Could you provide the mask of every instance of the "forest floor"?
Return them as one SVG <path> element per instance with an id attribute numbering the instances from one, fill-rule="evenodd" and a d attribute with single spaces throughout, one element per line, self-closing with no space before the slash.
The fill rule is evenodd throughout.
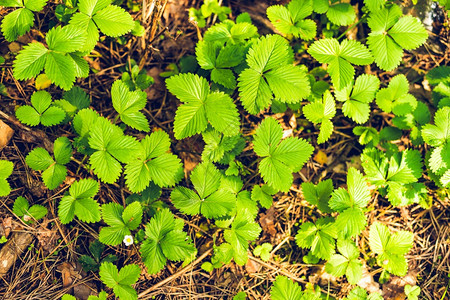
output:
<path id="1" fill-rule="evenodd" d="M 43 40 L 37 29 L 11 44 L 0 38 L 0 55 L 8 58 L 1 68 L 0 82 L 6 86 L 6 92 L 0 95 L 0 119 L 14 130 L 14 136 L 0 152 L 0 158 L 11 161 L 15 164 L 14 172 L 9 180 L 14 191 L 7 197 L 0 198 L 0 235 L 23 242 L 24 252 L 18 256 L 13 267 L 0 280 L 0 299 L 58 299 L 68 291 L 83 300 L 92 292 L 101 290 L 102 284 L 96 274 L 82 271 L 78 259 L 80 255 L 87 254 L 89 243 L 96 238 L 100 224 L 91 225 L 76 221 L 67 226 L 60 224 L 57 218 L 56 200 L 60 199 L 72 182 L 89 171 L 81 170 L 75 161 L 69 162 L 65 188 L 49 191 L 42 183 L 37 173 L 26 166 L 24 158 L 29 151 L 37 146 L 49 148 L 53 140 L 62 135 L 71 137 L 70 124 L 48 129 L 29 129 L 14 118 L 16 106 L 25 104 L 35 88 L 34 80 L 19 82 L 13 78 L 10 56 L 31 40 Z M 261 211 L 258 220 L 263 230 L 257 244 L 268 242 L 274 246 L 276 253 L 267 263 L 249 254 L 250 259 L 244 267 L 231 263 L 209 274 L 200 268 L 202 261 L 198 259 L 183 269 L 179 263 L 169 263 L 164 270 L 156 275 L 143 275 L 135 286 L 142 299 L 231 299 L 238 291 L 245 291 L 250 299 L 268 299 L 268 291 L 276 276 L 281 274 L 302 283 L 318 284 L 323 291 L 339 298 L 350 290 L 350 286 L 325 274 L 324 265 L 309 265 L 302 262 L 302 257 L 308 252 L 295 246 L 294 236 L 299 223 L 316 219 L 316 213 L 303 199 L 300 189 L 300 182 L 332 178 L 334 183 L 345 184 L 346 170 L 349 166 L 360 166 L 359 156 L 362 149 L 352 133 L 352 126 L 342 114 L 334 118 L 335 130 L 328 143 L 313 146 L 321 151 L 296 175 L 294 185 L 287 194 L 278 194 L 271 209 Z M 155 39 L 151 44 L 143 44 L 140 38 L 133 37 L 121 45 L 114 43 L 98 43 L 97 55 L 89 57 L 91 72 L 89 77 L 76 83 L 90 94 L 92 106 L 104 117 L 112 114 L 110 87 L 113 81 L 118 79 L 131 58 L 141 64 L 156 81 L 147 91 L 148 101 L 145 111 L 152 127 L 158 127 L 169 133 L 173 139 L 172 151 L 181 158 L 188 173 L 200 162 L 203 140 L 197 136 L 178 141 L 173 138 L 173 121 L 178 101 L 166 91 L 164 81 L 159 75 L 184 56 L 194 54 L 199 32 L 188 19 L 188 7 L 199 7 L 199 1 L 169 1 L 162 15 Z M 387 200 L 376 194 L 374 202 L 369 204 L 368 223 L 376 219 L 393 228 L 407 229 L 415 233 L 414 247 L 407 257 L 410 263 L 408 275 L 403 278 L 393 276 L 379 287 L 375 281 L 381 273 L 363 274 L 368 286 L 373 285 L 382 289 L 388 299 L 404 299 L 403 288 L 405 284 L 419 284 L 426 299 L 450 299 L 450 205 L 449 196 L 430 191 L 429 195 L 433 203 L 430 209 L 424 209 L 416 205 L 394 209 Z M 405 74 L 413 86 L 412 94 L 422 101 L 430 102 L 431 92 L 424 79 L 424 74 L 436 66 L 449 64 L 448 30 L 442 24 L 449 21 L 442 16 L 433 20 L 429 43 L 417 50 L 406 54 L 403 66 L 395 72 L 372 71 L 385 83 L 397 73 Z M 50 212 L 43 221 L 31 226 L 23 223 L 12 212 L 13 199 L 26 194 L 34 203 L 46 206 Z M 241 12 L 248 12 L 262 33 L 272 32 L 273 28 L 267 20 L 265 12 L 268 5 L 281 1 L 227 1 L 235 16 Z M 202 217 L 185 219 L 189 233 L 198 249 L 198 258 L 210 256 L 213 241 Z M 299 136 L 306 139 L 318 131 L 291 110 L 276 116 L 287 130 L 298 127 L 303 128 Z M 123 203 L 127 193 L 122 178 L 116 185 L 102 185 L 98 198 Z M 137 247 L 107 247 L 104 254 L 115 254 L 121 262 L 142 264 Z M 243 117 L 243 136 L 253 131 L 264 115 Z M 370 122 L 371 127 L 380 129 L 389 124 L 387 115 L 379 111 Z M 52 3 L 40 16 L 40 26 L 52 15 L 56 4 Z M 295 57 L 302 64 L 310 64 L 312 60 L 308 54 Z M 255 171 L 254 156 L 241 158 Z M 169 190 L 163 190 L 160 200 L 169 203 Z M 348 34 L 364 35 L 364 28 L 357 28 Z M 399 146 L 408 145 L 410 141 L 403 139 L 398 141 Z M 52 94 L 58 94 L 56 87 L 50 87 Z M 140 18 L 141 12 L 134 12 L 133 17 Z M 363 255 L 368 246 L 360 245 Z M 7 13 L 0 11 L 0 18 Z M 368 236 L 367 229 L 362 235 Z"/>

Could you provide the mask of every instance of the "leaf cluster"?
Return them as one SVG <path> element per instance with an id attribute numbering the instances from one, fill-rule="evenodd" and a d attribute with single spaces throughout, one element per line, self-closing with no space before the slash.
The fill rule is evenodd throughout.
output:
<path id="1" fill-rule="evenodd" d="M 34 170 L 38 171 L 42 171 L 42 179 L 47 188 L 51 190 L 55 189 L 63 182 L 67 175 L 67 169 L 65 165 L 71 160 L 72 152 L 73 151 L 70 140 L 66 137 L 60 137 L 55 140 L 53 147 L 53 154 L 54 158 L 50 155 L 48 151 L 40 147 L 34 149 L 27 155 L 25 160 L 28 166 Z"/>

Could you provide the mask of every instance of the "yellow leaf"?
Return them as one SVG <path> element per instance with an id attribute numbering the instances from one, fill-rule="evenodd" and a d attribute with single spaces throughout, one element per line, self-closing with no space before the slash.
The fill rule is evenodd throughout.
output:
<path id="1" fill-rule="evenodd" d="M 320 150 L 316 153 L 316 154 L 313 159 L 318 163 L 322 165 L 324 165 L 327 161 L 327 157 L 326 153 Z"/>
<path id="2" fill-rule="evenodd" d="M 48 76 L 44 73 L 37 76 L 35 82 L 35 86 L 37 90 L 42 90 L 48 88 L 51 84 L 51 80 L 47 77 Z"/>

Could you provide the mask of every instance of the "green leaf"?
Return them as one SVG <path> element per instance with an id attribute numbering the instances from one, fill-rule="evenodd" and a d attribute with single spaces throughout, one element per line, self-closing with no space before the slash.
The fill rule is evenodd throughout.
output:
<path id="1" fill-rule="evenodd" d="M 318 139 L 318 143 L 323 143 L 328 140 L 331 135 L 333 131 L 333 125 L 330 120 L 334 117 L 336 113 L 335 102 L 333 97 L 328 90 L 324 93 L 322 101 L 318 100 L 312 103 L 307 104 L 302 108 L 306 118 L 315 124 L 321 124 L 320 131 Z"/>
<path id="2" fill-rule="evenodd" d="M 56 85 L 60 87 L 65 90 L 70 90 L 75 82 L 75 75 L 76 67 L 74 62 L 71 57 L 57 52 L 48 52 L 46 61 L 45 66 L 45 72 L 49 79 Z"/>
<path id="3" fill-rule="evenodd" d="M 249 67 L 241 73 L 238 79 L 239 92 L 243 106 L 249 113 L 256 114 L 270 105 L 273 98 L 286 103 L 296 103 L 310 95 L 310 87 L 304 69 L 292 65 L 292 51 L 284 38 L 277 35 L 269 35 L 259 39 L 253 44 L 248 53 L 246 61 Z"/>
<path id="4" fill-rule="evenodd" d="M 69 194 L 64 196 L 60 201 L 58 213 L 62 224 L 66 224 L 73 220 L 75 214 L 81 221 L 91 223 L 100 221 L 100 208 L 97 202 L 92 198 L 99 192 L 99 184 L 95 181 L 91 179 L 83 179 L 72 184 L 69 190 Z"/>
<path id="5" fill-rule="evenodd" d="M 38 12 L 42 10 L 47 3 L 48 0 L 24 0 L 24 6 L 29 9 L 33 11 Z"/>
<path id="6" fill-rule="evenodd" d="M 29 208 L 29 204 L 27 199 L 24 197 L 20 196 L 16 198 L 16 199 L 13 206 L 13 213 L 20 217 L 21 217 L 28 213 L 27 212 Z"/>
<path id="7" fill-rule="evenodd" d="M 403 54 L 403 48 L 410 50 L 417 48 L 425 42 L 428 36 L 424 27 L 418 20 L 411 16 L 406 16 L 402 17 L 402 11 L 396 4 L 388 8 L 384 8 L 370 14 L 368 21 L 368 25 L 372 31 L 369 35 L 368 40 L 369 47 L 375 59 L 376 64 L 385 71 L 389 71 L 394 69 L 400 64 Z"/>
<path id="8" fill-rule="evenodd" d="M 162 250 L 165 256 L 169 259 L 173 261 L 177 261 L 184 260 L 190 257 L 194 253 L 196 252 L 196 248 L 189 242 L 188 237 L 186 233 L 182 231 L 174 230 L 165 235 L 160 241 Z"/>
<path id="9" fill-rule="evenodd" d="M 113 106 L 118 113 L 122 121 L 131 127 L 138 130 L 149 132 L 150 128 L 147 120 L 140 110 L 141 110 L 145 107 L 147 100 L 146 93 L 142 91 L 130 91 L 123 81 L 118 80 L 113 83 L 111 90 L 111 94 L 112 98 Z"/>
<path id="10" fill-rule="evenodd" d="M 89 16 L 91 16 L 100 10 L 107 7 L 111 2 L 110 0 L 80 0 L 78 4 L 78 7 L 80 11 L 81 12 L 88 15 Z"/>
<path id="11" fill-rule="evenodd" d="M 89 52 L 93 50 L 99 39 L 99 32 L 95 23 L 89 16 L 84 13 L 79 12 L 73 15 L 70 20 L 69 24 L 77 27 L 77 28 L 85 30 L 86 35 L 86 39 L 85 43 L 81 49 L 78 50 L 83 51 Z"/>
<path id="12" fill-rule="evenodd" d="M 60 137 L 54 141 L 54 153 L 55 159 L 57 163 L 63 165 L 67 164 L 70 160 L 72 153 L 72 148 L 70 140 L 66 137 Z"/>
<path id="13" fill-rule="evenodd" d="M 132 160 L 126 165 L 125 172 L 126 183 L 132 192 L 139 192 L 147 188 L 152 180 L 159 187 L 173 186 L 176 182 L 176 177 L 180 164 L 180 160 L 174 155 L 170 153 L 166 153 L 170 150 L 170 140 L 168 134 L 162 131 L 155 131 L 150 135 L 146 136 L 140 143 L 143 150 L 138 154 L 136 159 Z"/>
<path id="14" fill-rule="evenodd" d="M 99 275 L 102 282 L 107 286 L 113 289 L 114 293 L 121 299 L 137 299 L 137 292 L 131 287 L 139 278 L 141 271 L 138 265 L 133 264 L 124 266 L 119 272 L 117 267 L 113 264 L 109 262 L 103 262 L 100 267 Z"/>
<path id="15" fill-rule="evenodd" d="M 191 180 L 197 192 L 197 193 L 189 189 L 182 187 L 178 187 L 173 190 L 171 194 L 171 199 L 175 207 L 188 214 L 193 215 L 201 213 L 208 218 L 218 218 L 229 214 L 236 207 L 236 197 L 229 191 L 223 189 L 219 189 L 221 176 L 220 172 L 217 169 L 212 163 L 203 163 L 196 166 L 191 175 Z"/>
<path id="16" fill-rule="evenodd" d="M 328 260 L 335 251 L 335 240 L 334 240 L 337 236 L 337 232 L 335 226 L 335 224 L 328 219 L 319 219 L 316 224 L 310 222 L 306 222 L 301 225 L 299 229 L 295 238 L 298 246 L 302 248 L 310 248 L 313 255 L 319 258 Z"/>
<path id="17" fill-rule="evenodd" d="M 245 214 L 238 214 L 233 221 L 231 228 L 226 230 L 224 234 L 225 240 L 232 245 L 233 249 L 235 253 L 235 261 L 240 265 L 244 265 L 247 260 L 247 253 L 248 245 L 249 241 L 253 241 L 257 239 L 261 231 L 260 226 L 251 219 L 248 215 L 244 213 Z M 237 259 L 236 254 L 240 253 L 244 254 L 243 255 L 243 259 Z"/>
<path id="18" fill-rule="evenodd" d="M 278 275 L 271 289 L 271 299 L 274 300 L 300 299 L 304 299 L 302 297 L 303 295 L 301 287 L 295 282 L 284 276 Z"/>
<path id="19" fill-rule="evenodd" d="M 110 5 L 95 13 L 92 19 L 93 19 L 98 27 L 105 35 L 113 37 L 117 37 L 125 34 L 131 31 L 134 27 L 134 22 L 130 14 L 120 7 L 115 5 Z"/>
<path id="20" fill-rule="evenodd" d="M 231 98 L 227 95 L 223 93 L 212 93 L 207 97 L 205 105 L 206 115 L 211 125 L 217 130 L 222 133 L 226 136 L 234 136 L 238 134 L 240 127 L 239 114 L 237 109 Z"/>
<path id="21" fill-rule="evenodd" d="M 341 254 L 334 254 L 331 258 L 327 263 L 325 267 L 327 272 L 336 277 L 340 277 L 346 274 L 349 283 L 354 284 L 358 283 L 362 276 L 363 267 L 362 263 L 358 259 L 359 255 L 359 251 L 355 244 L 351 241 L 347 240 L 339 240 L 337 244 L 338 249 Z"/>
<path id="22" fill-rule="evenodd" d="M 369 237 L 369 244 L 372 251 L 379 255 L 378 260 L 380 265 L 392 274 L 400 276 L 404 276 L 407 271 L 407 263 L 404 255 L 408 253 L 413 244 L 413 234 L 405 231 L 399 231 L 395 234 L 391 234 L 387 226 L 380 223 L 373 223 L 370 228 Z"/>
<path id="23" fill-rule="evenodd" d="M 150 219 L 145 231 L 147 238 L 143 243 L 140 250 L 142 255 L 143 260 L 150 274 L 156 274 L 165 266 L 167 259 L 176 260 L 185 260 L 190 258 L 196 251 L 185 233 L 181 231 L 183 224 L 182 222 L 177 222 L 174 217 L 168 209 L 163 209 L 158 211 L 157 211 L 154 217 Z"/>
<path id="24" fill-rule="evenodd" d="M 19 121 L 24 124 L 31 126 L 36 126 L 40 124 L 41 118 L 39 114 L 34 108 L 28 105 L 23 105 L 18 108 L 16 112 L 16 116 Z"/>
<path id="25" fill-rule="evenodd" d="M 51 166 L 42 173 L 42 178 L 45 185 L 51 190 L 56 189 L 65 179 L 67 175 L 67 170 L 65 166 L 58 164 L 52 164 Z"/>
<path id="26" fill-rule="evenodd" d="M 44 91 L 36 91 L 31 97 L 31 101 L 32 107 L 25 105 L 18 108 L 16 112 L 16 116 L 22 123 L 33 126 L 36 126 L 40 123 L 45 126 L 50 126 L 58 124 L 63 121 L 66 116 L 63 110 L 57 107 L 50 106 L 52 102 L 51 96 L 48 92 Z"/>
<path id="27" fill-rule="evenodd" d="M 302 20 L 313 12 L 312 1 L 293 0 L 288 4 L 287 8 L 283 6 L 279 5 L 270 6 L 267 10 L 267 15 L 272 24 L 274 25 L 277 30 L 285 34 L 291 34 L 298 38 L 299 37 L 305 40 L 313 39 L 316 34 L 316 24 L 311 20 Z"/>
<path id="28" fill-rule="evenodd" d="M 33 25 L 34 19 L 34 15 L 29 9 L 25 8 L 20 8 L 8 14 L 3 18 L 1 26 L 2 32 L 6 40 L 9 42 L 15 41 L 18 37 L 23 35 L 30 30 Z"/>
<path id="29" fill-rule="evenodd" d="M 391 37 L 404 49 L 408 50 L 412 50 L 417 48 L 427 41 L 428 35 L 422 23 L 415 17 L 409 15 L 401 18 L 394 25 L 388 32 Z"/>
<path id="30" fill-rule="evenodd" d="M 262 186 L 256 185 L 254 185 L 251 194 L 251 199 L 254 201 L 258 201 L 263 208 L 269 209 L 272 205 L 273 199 L 272 195 L 273 196 L 277 191 L 266 184 Z"/>
<path id="31" fill-rule="evenodd" d="M 308 182 L 303 182 L 301 186 L 302 188 L 303 195 L 306 201 L 313 205 L 317 205 L 320 210 L 325 213 L 331 213 L 332 211 L 329 206 L 330 197 L 333 191 L 333 184 L 331 179 L 319 182 L 316 186 L 315 184 Z"/>
<path id="32" fill-rule="evenodd" d="M 54 164 L 54 161 L 48 152 L 43 148 L 38 147 L 38 148 L 33 149 L 27 156 L 25 160 L 28 166 L 33 169 L 37 171 L 41 171 L 45 170 L 53 164 Z"/>
<path id="33" fill-rule="evenodd" d="M 124 223 L 128 229 L 133 230 L 137 229 L 141 223 L 142 219 L 143 211 L 140 202 L 135 201 L 127 206 L 124 210 L 122 214 L 122 219 Z"/>
<path id="34" fill-rule="evenodd" d="M 15 78 L 19 80 L 26 80 L 36 76 L 43 70 L 47 59 L 48 50 L 43 44 L 35 42 L 23 47 L 23 48 L 16 57 L 13 70 Z"/>
<path id="35" fill-rule="evenodd" d="M 422 136 L 425 142 L 431 146 L 435 147 L 440 146 L 447 142 L 450 138 L 450 107 L 443 107 L 437 111 L 434 117 L 434 121 L 435 125 L 427 124 L 422 128 Z"/>
<path id="36" fill-rule="evenodd" d="M 327 38 L 314 42 L 308 50 L 309 53 L 317 60 L 321 63 L 328 63 L 328 72 L 332 78 L 333 84 L 339 91 L 352 82 L 355 71 L 353 66 L 350 64 L 363 65 L 367 65 L 373 63 L 373 58 L 368 49 L 362 43 L 352 40 L 343 40 L 340 45 L 336 39 Z"/>
<path id="37" fill-rule="evenodd" d="M 46 41 L 48 46 L 50 50 L 64 53 L 68 53 L 77 51 L 81 49 L 85 43 L 86 39 L 86 33 L 81 29 L 75 26 L 71 25 L 67 25 L 63 27 L 59 26 L 53 28 L 49 30 L 46 36 Z"/>
<path id="38" fill-rule="evenodd" d="M 369 103 L 375 98 L 375 95 L 378 90 L 380 82 L 376 76 L 372 75 L 363 74 L 358 76 L 353 87 L 350 85 L 346 86 L 344 89 L 335 91 L 336 99 L 344 102 L 342 109 L 344 115 L 353 119 L 356 123 L 360 124 L 364 123 L 369 119 L 370 109 Z"/>
<path id="39" fill-rule="evenodd" d="M 272 91 L 276 99 L 282 102 L 287 103 L 296 103 L 303 99 L 307 98 L 310 93 L 309 83 L 305 75 L 304 69 L 297 67 L 299 66 L 289 65 L 278 68 L 266 72 L 264 76 Z"/>
<path id="40" fill-rule="evenodd" d="M 327 12 L 327 16 L 330 21 L 334 24 L 342 26 L 346 26 L 351 24 L 355 22 L 356 16 L 354 7 L 349 3 L 338 3 L 336 4 L 330 5 Z"/>
<path id="41" fill-rule="evenodd" d="M 266 183 L 279 190 L 288 191 L 293 181 L 292 172 L 296 172 L 300 170 L 303 165 L 309 158 L 313 151 L 312 146 L 304 140 L 291 137 L 281 141 L 282 133 L 282 129 L 278 121 L 272 118 L 265 118 L 256 131 L 254 141 L 254 149 L 257 155 L 263 158 L 259 165 L 259 171 Z"/>
<path id="42" fill-rule="evenodd" d="M 99 176 L 101 180 L 107 183 L 114 183 L 120 175 L 122 170 L 122 168 L 119 162 L 126 163 L 130 162 L 137 156 L 140 149 L 139 143 L 133 137 L 123 135 L 122 131 L 118 126 L 114 125 L 108 120 L 104 118 L 98 118 L 95 122 L 90 130 L 89 144 L 92 149 L 97 150 L 91 155 L 90 160 L 94 173 Z"/>
<path id="43" fill-rule="evenodd" d="M 214 68 L 211 73 L 211 79 L 212 81 L 222 85 L 227 88 L 234 90 L 236 87 L 236 79 L 234 74 L 232 70 L 228 69 L 218 69 Z"/>
<path id="44" fill-rule="evenodd" d="M 421 290 L 419 286 L 412 286 L 408 284 L 406 284 L 404 288 L 405 293 L 408 299 L 409 300 L 418 300 L 418 296 L 420 295 Z"/>
<path id="45" fill-rule="evenodd" d="M 205 130 L 209 121 L 214 128 L 228 136 L 238 135 L 239 129 L 239 115 L 236 107 L 231 98 L 227 94 L 217 92 L 211 93 L 206 79 L 190 73 L 173 76 L 167 80 L 167 86 L 169 90 L 183 102 L 186 102 L 178 108 L 175 118 L 174 126 L 175 136 L 178 140 L 201 132 Z"/>

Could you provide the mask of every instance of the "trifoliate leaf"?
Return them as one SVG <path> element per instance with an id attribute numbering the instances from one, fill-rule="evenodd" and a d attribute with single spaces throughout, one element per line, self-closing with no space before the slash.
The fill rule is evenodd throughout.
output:
<path id="1" fill-rule="evenodd" d="M 319 258 L 323 259 L 328 260 L 335 251 L 335 240 L 337 237 L 337 231 L 335 225 L 329 218 L 324 218 L 317 220 L 316 225 L 310 222 L 306 222 L 301 225 L 298 232 L 296 236 L 296 242 L 299 247 L 304 248 L 310 248 L 313 255 Z"/>
<path id="2" fill-rule="evenodd" d="M 99 236 L 100 243 L 101 242 L 108 245 L 119 245 L 123 240 L 125 236 L 131 234 L 131 230 L 135 230 L 141 223 L 143 213 L 141 204 L 138 202 L 134 202 L 130 204 L 124 209 L 121 205 L 111 202 L 113 203 L 104 204 L 101 208 L 102 216 L 103 220 L 110 226 L 101 228 Z"/>
<path id="3" fill-rule="evenodd" d="M 362 263 L 358 259 L 359 255 L 359 251 L 355 244 L 351 241 L 347 240 L 339 240 L 337 244 L 338 249 L 341 254 L 336 254 L 332 255 L 330 259 L 327 263 L 325 267 L 327 272 L 336 277 L 340 277 L 345 274 L 349 283 L 354 284 L 358 283 L 362 276 L 363 267 Z"/>
<path id="4" fill-rule="evenodd" d="M 156 131 L 144 138 L 140 143 L 142 149 L 137 155 L 136 159 L 132 160 L 125 166 L 126 182 L 131 191 L 136 192 L 140 192 L 150 185 L 151 180 L 157 185 L 161 187 L 173 186 L 176 183 L 177 173 L 180 166 L 180 160 L 173 154 L 167 152 L 170 150 L 170 139 L 166 132 L 160 131 Z"/>
<path id="5" fill-rule="evenodd" d="M 268 107 L 271 103 L 273 98 L 286 103 L 296 103 L 309 96 L 310 92 L 309 82 L 303 69 L 298 66 L 292 66 L 292 52 L 286 41 L 281 37 L 277 35 L 271 35 L 259 39 L 252 45 L 248 53 L 246 61 L 249 67 L 240 74 L 238 82 L 240 97 L 245 109 L 250 113 L 255 114 Z"/>
<path id="6" fill-rule="evenodd" d="M 355 72 L 352 64 L 359 65 L 367 65 L 373 63 L 373 58 L 368 49 L 364 45 L 357 41 L 344 39 L 339 45 L 338 39 L 328 38 L 314 42 L 308 50 L 309 53 L 317 60 L 321 63 L 328 63 L 328 72 L 332 78 L 333 84 L 336 89 L 340 90 L 344 88 L 352 82 Z"/>
<path id="7" fill-rule="evenodd" d="M 245 265 L 247 258 L 248 243 L 257 239 L 261 231 L 261 228 L 254 220 L 250 218 L 249 214 L 243 213 L 237 215 L 233 221 L 231 228 L 226 230 L 224 234 L 224 237 L 227 242 L 231 244 L 234 251 L 234 257 L 237 264 L 241 265 Z"/>
<path id="8" fill-rule="evenodd" d="M 254 185 L 251 193 L 251 197 L 253 201 L 258 201 L 262 207 L 268 209 L 272 206 L 273 200 L 273 195 L 277 193 L 277 191 L 273 188 L 266 184 L 262 185 L 264 186 Z"/>
<path id="9" fill-rule="evenodd" d="M 413 243 L 413 234 L 406 231 L 399 231 L 393 234 L 391 234 L 387 226 L 380 223 L 373 223 L 370 228 L 369 237 L 369 244 L 372 251 L 378 255 L 378 261 L 379 265 L 391 273 L 398 276 L 404 276 L 407 271 L 407 262 L 404 255 L 407 254 L 412 247 Z"/>
<path id="10" fill-rule="evenodd" d="M 52 101 L 51 96 L 48 92 L 44 91 L 36 91 L 31 97 L 31 102 L 32 106 L 25 105 L 18 108 L 16 112 L 17 118 L 23 123 L 32 126 L 36 126 L 40 123 L 45 126 L 50 126 L 58 124 L 63 121 L 66 115 L 65 115 L 64 111 L 57 107 L 51 106 Z"/>
<path id="11" fill-rule="evenodd" d="M 277 190 L 288 191 L 293 181 L 292 172 L 296 172 L 300 170 L 304 163 L 308 160 L 312 153 L 313 149 L 309 143 L 302 139 L 291 137 L 281 141 L 282 135 L 282 129 L 278 121 L 272 118 L 265 118 L 256 131 L 253 144 L 256 154 L 263 158 L 259 165 L 259 171 L 265 182 Z"/>
<path id="12" fill-rule="evenodd" d="M 345 116 L 349 117 L 359 124 L 364 123 L 369 119 L 370 109 L 369 103 L 374 99 L 380 83 L 379 79 L 373 75 L 364 74 L 357 77 L 357 78 L 353 87 L 349 85 L 340 90 L 335 91 L 336 100 L 345 102 L 343 103 L 342 110 Z"/>
<path id="13" fill-rule="evenodd" d="M 176 187 L 171 194 L 171 199 L 175 207 L 187 214 L 193 215 L 201 213 L 208 218 L 216 218 L 229 215 L 236 205 L 236 196 L 228 190 L 222 189 L 220 187 L 221 174 L 212 163 L 203 163 L 196 166 L 191 175 L 191 179 L 196 191 L 191 190 L 183 187 Z"/>
<path id="14" fill-rule="evenodd" d="M 403 49 L 412 50 L 422 45 L 428 37 L 426 30 L 419 20 L 411 16 L 403 16 L 401 9 L 396 4 L 371 13 L 368 21 L 368 25 L 372 31 L 370 33 L 367 41 L 370 49 L 375 59 L 376 64 L 385 71 L 389 71 L 394 69 L 400 64 L 403 54 Z"/>
<path id="15" fill-rule="evenodd" d="M 321 124 L 319 136 L 317 142 L 319 143 L 323 143 L 328 140 L 332 133 L 333 129 L 333 125 L 331 120 L 336 114 L 335 102 L 333 97 L 329 91 L 325 91 L 323 98 L 315 101 L 304 106 L 303 109 L 305 116 L 308 120 L 315 124 Z"/>
<path id="16" fill-rule="evenodd" d="M 188 238 L 186 233 L 182 231 L 183 222 L 179 223 L 168 209 L 163 209 L 156 212 L 155 216 L 151 218 L 145 229 L 147 239 L 143 243 L 140 250 L 144 263 L 147 267 L 147 271 L 151 274 L 156 274 L 165 266 L 167 259 L 178 261 L 188 259 L 196 253 L 196 249 Z"/>
<path id="17" fill-rule="evenodd" d="M 287 7 L 279 5 L 270 6 L 267 10 L 267 15 L 272 24 L 274 25 L 277 30 L 284 34 L 291 34 L 296 37 L 300 37 L 305 40 L 311 40 L 316 34 L 316 24 L 311 20 L 304 20 L 307 16 L 311 15 L 313 9 L 311 0 L 307 1 L 299 0 L 294 0 L 289 3 Z"/>
<path id="18" fill-rule="evenodd" d="M 100 267 L 99 275 L 102 282 L 108 287 L 113 289 L 115 295 L 121 299 L 137 299 L 137 294 L 136 290 L 131 286 L 136 283 L 140 276 L 141 270 L 139 266 L 134 264 L 127 265 L 122 268 L 119 272 L 116 266 L 110 262 L 103 262 Z"/>
<path id="19" fill-rule="evenodd" d="M 120 175 L 122 170 L 122 168 L 119 162 L 126 163 L 134 159 L 140 149 L 139 143 L 132 137 L 123 135 L 122 131 L 118 126 L 114 125 L 108 120 L 104 118 L 98 118 L 93 125 L 90 131 L 89 144 L 92 149 L 97 150 L 91 155 L 90 160 L 94 173 L 103 181 L 107 183 L 114 183 Z"/>
<path id="20" fill-rule="evenodd" d="M 118 80 L 113 83 L 111 90 L 111 93 L 113 105 L 115 109 L 119 114 L 122 121 L 131 127 L 138 130 L 149 132 L 150 128 L 147 120 L 140 110 L 141 110 L 145 107 L 147 98 L 145 92 L 141 91 L 130 91 L 123 81 Z"/>
<path id="21" fill-rule="evenodd" d="M 166 81 L 168 89 L 184 103 L 178 109 L 175 117 L 174 128 L 176 138 L 180 139 L 194 135 L 203 131 L 207 128 L 208 121 L 217 130 L 227 136 L 233 136 L 238 134 L 240 125 L 238 112 L 236 106 L 228 95 L 221 92 L 215 92 L 211 93 L 206 79 L 190 73 L 186 74 L 181 74 L 173 76 Z"/>
<path id="22" fill-rule="evenodd" d="M 316 185 L 310 182 L 305 182 L 301 184 L 303 195 L 306 201 L 313 205 L 317 205 L 320 210 L 325 213 L 331 213 L 332 211 L 329 206 L 330 197 L 333 191 L 333 184 L 331 178 L 320 182 Z"/>
<path id="23" fill-rule="evenodd" d="M 97 182 L 91 179 L 83 179 L 72 184 L 69 190 L 69 193 L 62 198 L 59 205 L 58 214 L 62 224 L 66 224 L 73 220 L 75 214 L 81 221 L 90 223 L 100 221 L 100 205 L 92 198 L 99 192 L 99 186 Z"/>

